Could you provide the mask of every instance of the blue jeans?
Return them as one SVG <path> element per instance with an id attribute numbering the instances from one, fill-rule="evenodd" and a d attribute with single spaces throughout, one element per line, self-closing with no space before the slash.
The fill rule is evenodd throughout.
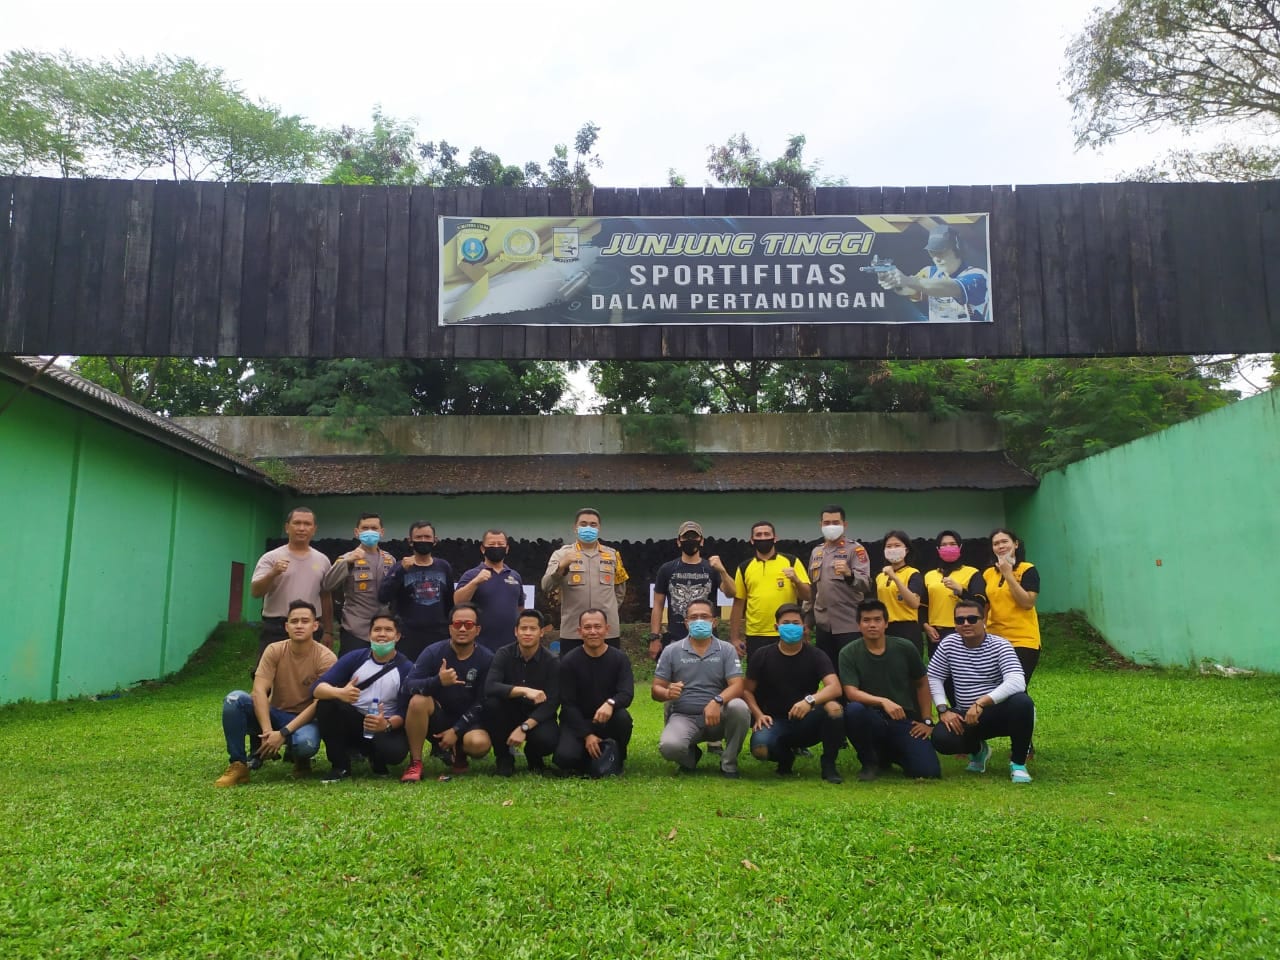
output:
<path id="1" fill-rule="evenodd" d="M 762 747 L 768 751 L 768 761 L 780 763 L 789 770 L 793 748 L 810 747 L 822 742 L 823 747 L 822 760 L 834 763 L 844 740 L 844 728 L 841 718 L 828 716 L 823 706 L 818 706 L 810 711 L 803 719 L 774 718 L 772 726 L 753 732 L 750 739 L 750 748 L 753 752 Z"/>
<path id="2" fill-rule="evenodd" d="M 844 718 L 847 735 L 855 750 L 860 763 L 865 768 L 874 768 L 883 764 L 899 764 L 908 778 L 939 778 L 941 774 L 939 759 L 930 739 L 917 739 L 909 735 L 912 721 L 906 718 L 899 720 L 890 719 L 882 710 L 851 701 L 845 707 Z"/>
<path id="3" fill-rule="evenodd" d="M 222 724 L 230 762 L 247 762 L 246 739 L 254 735 L 254 750 L 257 745 L 256 736 L 262 732 L 257 721 L 251 694 L 242 690 L 236 690 L 225 696 L 222 708 Z M 311 759 L 318 751 L 320 743 L 319 727 L 314 721 L 293 730 L 288 747 L 291 757 L 295 760 Z M 295 719 L 297 715 L 273 707 L 269 710 L 273 729 L 281 729 Z"/>

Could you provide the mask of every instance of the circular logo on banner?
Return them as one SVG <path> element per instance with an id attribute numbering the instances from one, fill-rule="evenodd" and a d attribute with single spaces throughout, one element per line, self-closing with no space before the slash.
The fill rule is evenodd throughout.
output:
<path id="1" fill-rule="evenodd" d="M 478 263 L 484 260 L 488 254 L 485 243 L 481 238 L 471 237 L 461 242 L 459 249 L 463 260 L 469 263 Z"/>
<path id="2" fill-rule="evenodd" d="M 507 233 L 503 242 L 503 248 L 508 257 L 518 260 L 536 259 L 538 256 L 540 243 L 537 237 L 531 230 L 524 228 L 516 228 Z"/>

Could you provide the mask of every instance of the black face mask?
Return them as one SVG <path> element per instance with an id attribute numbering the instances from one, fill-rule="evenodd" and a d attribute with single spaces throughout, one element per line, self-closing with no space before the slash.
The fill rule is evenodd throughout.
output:
<path id="1" fill-rule="evenodd" d="M 687 556 L 691 556 L 699 552 L 701 545 L 699 541 L 695 540 L 682 540 L 680 543 L 680 549 L 683 554 Z"/>
<path id="2" fill-rule="evenodd" d="M 435 542 L 413 541 L 411 545 L 416 554 L 425 556 L 429 555 L 434 551 Z"/>
<path id="3" fill-rule="evenodd" d="M 776 543 L 776 539 L 753 539 L 752 543 L 755 550 L 758 554 L 767 554 L 773 550 Z"/>
<path id="4" fill-rule="evenodd" d="M 507 554 L 507 548 L 498 546 L 484 547 L 483 553 L 487 561 L 494 563 L 499 563 L 503 561 Z"/>

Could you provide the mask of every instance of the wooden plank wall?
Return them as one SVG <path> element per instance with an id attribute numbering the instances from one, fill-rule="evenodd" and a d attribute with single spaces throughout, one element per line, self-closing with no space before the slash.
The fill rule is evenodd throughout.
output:
<path id="1" fill-rule="evenodd" d="M 1280 352 L 1280 184 L 1087 184 L 894 188 L 824 188 L 800 197 L 788 189 L 600 188 L 587 201 L 588 216 L 779 216 L 804 214 L 991 212 L 994 325 L 688 325 L 629 327 L 438 327 L 437 216 L 572 215 L 574 198 L 565 190 L 147 182 L 0 177 L 0 353 L 208 356 L 713 359 L 1132 355 Z"/>

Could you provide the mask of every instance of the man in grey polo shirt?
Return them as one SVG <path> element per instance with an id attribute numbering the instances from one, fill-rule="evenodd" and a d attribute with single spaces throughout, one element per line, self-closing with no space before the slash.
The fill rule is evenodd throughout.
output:
<path id="1" fill-rule="evenodd" d="M 737 654 L 732 645 L 715 637 L 715 608 L 710 600 L 691 600 L 684 613 L 688 635 L 663 649 L 656 668 L 651 693 L 652 699 L 665 704 L 665 724 L 659 746 L 661 756 L 678 764 L 679 771 L 693 771 L 702 755 L 698 742 L 724 740 L 724 747 L 720 762 L 721 775 L 735 780 L 738 776 L 738 757 L 750 726 L 750 710 L 741 698 L 744 680 Z"/>

